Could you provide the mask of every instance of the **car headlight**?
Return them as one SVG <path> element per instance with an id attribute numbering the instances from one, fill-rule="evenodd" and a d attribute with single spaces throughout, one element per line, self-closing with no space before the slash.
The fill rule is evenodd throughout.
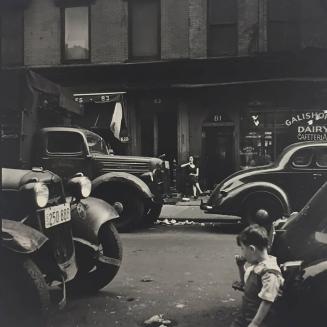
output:
<path id="1" fill-rule="evenodd" d="M 45 184 L 38 182 L 34 184 L 34 190 L 35 202 L 38 207 L 41 208 L 45 207 L 47 205 L 49 198 L 49 191 L 48 187 Z"/>
<path id="2" fill-rule="evenodd" d="M 74 177 L 68 181 L 68 189 L 71 195 L 77 198 L 78 199 L 82 198 L 86 198 L 91 195 L 92 185 L 90 179 L 85 176 L 77 176 L 75 177 Z"/>

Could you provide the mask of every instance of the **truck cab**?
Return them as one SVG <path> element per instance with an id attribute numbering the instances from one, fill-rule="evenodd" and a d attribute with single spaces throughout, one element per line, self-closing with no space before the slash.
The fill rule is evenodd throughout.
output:
<path id="1" fill-rule="evenodd" d="M 167 163 L 158 158 L 115 155 L 105 142 L 103 138 L 97 134 L 85 129 L 68 127 L 49 127 L 41 129 L 36 135 L 34 143 L 33 160 L 34 164 L 55 172 L 66 180 L 80 171 L 92 180 L 93 189 L 92 194 L 112 204 L 121 204 L 122 210 L 121 218 L 117 225 L 120 230 L 126 230 L 141 224 L 153 221 L 159 216 L 164 198 L 168 192 L 169 180 L 169 173 Z"/>

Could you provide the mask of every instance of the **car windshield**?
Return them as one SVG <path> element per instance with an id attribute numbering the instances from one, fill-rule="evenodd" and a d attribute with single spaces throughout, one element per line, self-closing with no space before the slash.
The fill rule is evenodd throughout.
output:
<path id="1" fill-rule="evenodd" d="M 84 133 L 86 137 L 88 146 L 91 153 L 99 153 L 108 155 L 109 153 L 107 146 L 104 140 L 98 135 L 92 132 L 88 131 L 84 131 Z"/>

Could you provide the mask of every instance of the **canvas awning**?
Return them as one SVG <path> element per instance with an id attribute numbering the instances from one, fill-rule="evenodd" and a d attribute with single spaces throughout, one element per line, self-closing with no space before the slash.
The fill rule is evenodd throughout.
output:
<path id="1" fill-rule="evenodd" d="M 59 85 L 54 83 L 47 79 L 32 71 L 27 71 L 27 80 L 29 87 L 33 88 L 33 89 L 43 93 L 49 94 L 58 97 L 58 106 L 63 109 L 78 115 L 83 115 L 83 108 L 78 105 L 74 100 L 73 94 L 67 89 Z"/>

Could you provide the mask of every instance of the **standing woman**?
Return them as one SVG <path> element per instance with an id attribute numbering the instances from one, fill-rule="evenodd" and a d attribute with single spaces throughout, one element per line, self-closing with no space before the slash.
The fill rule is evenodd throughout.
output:
<path id="1" fill-rule="evenodd" d="M 193 194 L 194 198 L 197 198 L 197 192 L 198 190 L 200 196 L 203 193 L 200 187 L 198 180 L 199 172 L 199 168 L 195 165 L 193 156 L 189 156 L 189 162 L 186 163 L 181 165 L 182 168 L 187 168 L 187 174 L 190 185 L 192 185 Z"/>

